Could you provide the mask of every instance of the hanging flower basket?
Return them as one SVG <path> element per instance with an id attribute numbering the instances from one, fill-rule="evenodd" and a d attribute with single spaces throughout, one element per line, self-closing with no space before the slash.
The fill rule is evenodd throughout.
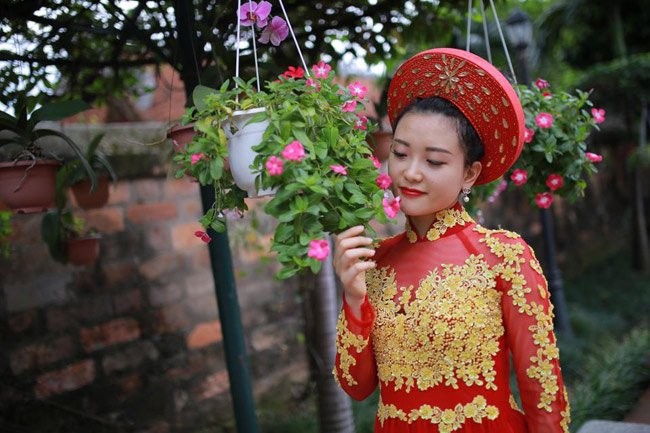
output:
<path id="1" fill-rule="evenodd" d="M 305 269 L 317 272 L 328 255 L 327 233 L 337 233 L 351 226 L 364 225 L 369 235 L 375 234 L 370 221 L 386 222 L 388 218 L 384 210 L 385 194 L 389 186 L 378 170 L 381 166 L 366 140 L 367 119 L 359 113 L 364 106 L 367 89 L 358 81 L 346 87 L 336 82 L 331 66 L 321 60 L 308 69 L 297 46 L 303 66 L 291 66 L 276 79 L 261 84 L 259 78 L 244 81 L 237 75 L 216 89 L 198 85 L 193 92 L 194 106 L 188 109 L 181 123 L 186 125 L 193 124 L 196 134 L 184 151 L 176 154 L 173 161 L 178 164 L 177 177 L 190 175 L 203 185 L 214 189 L 215 203 L 200 219 L 204 228 L 221 232 L 226 229 L 226 215 L 240 214 L 248 209 L 245 199 L 274 191 L 274 195 L 263 210 L 278 221 L 271 246 L 282 266 L 278 278 L 287 278 Z M 270 17 L 270 3 L 262 2 L 252 9 L 248 3 L 241 6 L 239 24 L 265 28 L 257 42 L 277 44 L 292 31 L 287 18 Z M 256 153 L 243 156 L 239 138 L 254 136 L 256 144 L 246 145 Z M 239 168 L 247 169 L 254 176 L 244 182 L 238 179 Z M 207 243 L 211 237 L 203 230 L 195 234 Z M 224 165 L 229 157 L 232 170 L 227 172 Z M 248 113 L 246 118 L 238 116 L 243 112 Z"/>
<path id="2" fill-rule="evenodd" d="M 88 178 L 78 182 L 71 186 L 72 193 L 78 206 L 86 210 L 100 208 L 106 205 L 108 201 L 110 192 L 109 187 L 110 181 L 108 176 L 98 176 L 95 190 L 93 192 L 91 182 Z"/>
<path id="3" fill-rule="evenodd" d="M 97 234 L 98 235 L 90 235 L 86 237 L 74 238 L 68 239 L 66 242 L 66 248 L 67 262 L 73 265 L 80 266 L 89 266 L 94 265 L 97 261 L 99 256 L 101 235 Z"/>
<path id="4" fill-rule="evenodd" d="M 0 162 L 0 201 L 17 213 L 39 213 L 53 207 L 56 193 L 56 176 L 57 170 L 62 164 L 56 160 L 28 160 L 30 161 Z"/>
<path id="5" fill-rule="evenodd" d="M 195 132 L 193 125 L 178 125 L 167 131 L 167 136 L 172 142 L 173 148 L 175 152 L 182 152 L 185 148 L 192 140 L 194 138 Z"/>

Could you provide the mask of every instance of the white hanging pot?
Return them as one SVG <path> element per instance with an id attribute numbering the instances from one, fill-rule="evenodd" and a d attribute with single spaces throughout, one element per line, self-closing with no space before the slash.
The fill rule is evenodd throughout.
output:
<path id="1" fill-rule="evenodd" d="M 247 192 L 249 197 L 253 198 L 274 194 L 274 189 L 256 190 L 255 183 L 256 174 L 253 173 L 251 167 L 257 154 L 252 148 L 262 142 L 263 135 L 269 124 L 269 120 L 247 124 L 255 114 L 265 111 L 264 107 L 246 110 L 235 111 L 230 120 L 224 123 L 224 129 L 228 142 L 228 148 L 229 162 L 231 173 L 235 182 L 239 187 Z"/>

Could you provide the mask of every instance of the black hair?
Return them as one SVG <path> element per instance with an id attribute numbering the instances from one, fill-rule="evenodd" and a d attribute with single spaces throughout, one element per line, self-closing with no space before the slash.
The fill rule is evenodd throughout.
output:
<path id="1" fill-rule="evenodd" d="M 441 114 L 454 120 L 456 125 L 458 136 L 464 152 L 466 165 L 471 165 L 473 162 L 478 161 L 484 156 L 484 147 L 481 139 L 475 129 L 464 114 L 451 102 L 441 97 L 418 98 L 404 109 L 400 115 L 396 119 L 395 125 L 397 125 L 403 116 L 407 113 L 426 113 Z"/>

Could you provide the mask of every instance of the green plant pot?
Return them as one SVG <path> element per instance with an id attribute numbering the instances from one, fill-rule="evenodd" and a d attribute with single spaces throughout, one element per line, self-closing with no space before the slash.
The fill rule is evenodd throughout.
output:
<path id="1" fill-rule="evenodd" d="M 56 188 L 56 173 L 61 164 L 58 160 L 38 160 L 32 161 L 0 162 L 0 201 L 17 213 L 38 213 L 54 207 Z"/>

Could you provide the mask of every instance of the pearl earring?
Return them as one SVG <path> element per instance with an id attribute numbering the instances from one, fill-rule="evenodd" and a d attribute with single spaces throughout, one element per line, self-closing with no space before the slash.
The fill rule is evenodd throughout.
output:
<path id="1" fill-rule="evenodd" d="M 468 203 L 470 200 L 469 195 L 471 192 L 471 188 L 467 187 L 463 187 L 461 193 L 463 202 Z"/>

